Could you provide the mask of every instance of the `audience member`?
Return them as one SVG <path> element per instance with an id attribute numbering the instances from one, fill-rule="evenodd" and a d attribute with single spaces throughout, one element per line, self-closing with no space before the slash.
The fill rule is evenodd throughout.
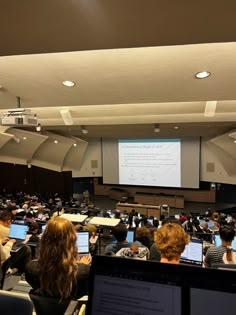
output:
<path id="1" fill-rule="evenodd" d="M 143 248 L 143 245 L 138 241 L 133 242 L 129 242 L 126 240 L 128 231 L 125 224 L 121 223 L 118 224 L 118 225 L 113 228 L 113 234 L 117 242 L 116 243 L 112 243 L 106 246 L 105 250 L 105 254 L 117 253 L 121 248 L 125 248 L 129 247 L 133 245 L 142 246 Z"/>
<path id="2" fill-rule="evenodd" d="M 88 284 L 89 268 L 90 259 L 84 256 L 79 261 L 77 256 L 76 233 L 73 224 L 69 221 L 60 217 L 55 217 L 49 220 L 40 241 L 39 260 L 33 260 L 27 264 L 26 272 L 25 274 L 26 280 L 32 287 L 35 294 L 52 297 L 57 297 L 63 300 L 70 298 L 77 298 L 88 294 Z"/>
<path id="3" fill-rule="evenodd" d="M 135 232 L 135 237 L 136 241 L 138 241 L 143 245 L 149 249 L 150 249 L 151 245 L 153 244 L 151 232 L 147 227 L 139 227 L 141 228 L 137 228 Z"/>
<path id="4" fill-rule="evenodd" d="M 167 263 L 178 264 L 180 259 L 181 253 L 184 251 L 185 247 L 189 242 L 189 236 L 179 224 L 173 223 L 166 223 L 168 224 L 164 224 L 161 228 L 157 230 L 156 241 L 156 245 L 161 255 L 161 257 L 160 261 L 163 262 Z"/>
<path id="5" fill-rule="evenodd" d="M 156 261 L 160 261 L 161 257 L 160 252 L 158 250 L 156 242 L 155 243 L 154 242 L 150 248 L 150 260 Z M 169 218 L 163 219 L 162 223 L 162 227 L 163 226 L 168 223 L 174 223 L 179 225 L 180 227 L 181 225 L 181 224 L 179 220 L 174 217 L 167 217 Z M 156 236 L 157 234 L 158 229 L 155 233 Z M 156 241 L 156 237 L 155 235 L 155 239 Z"/>
<path id="6" fill-rule="evenodd" d="M 235 232 L 233 227 L 228 225 L 223 225 L 225 226 L 221 226 L 219 232 L 222 243 L 220 246 L 212 246 L 208 248 L 205 258 L 204 263 L 206 267 L 211 267 L 215 264 L 222 264 L 223 262 L 223 256 L 227 251 L 227 249 L 230 249 L 233 240 L 235 235 Z"/>
<path id="7" fill-rule="evenodd" d="M 0 214 L 0 249 L 1 263 L 6 270 L 10 269 L 15 268 L 20 272 L 24 272 L 25 268 L 25 266 L 31 258 L 31 251 L 29 247 L 25 245 L 24 245 L 16 251 L 12 252 L 12 247 L 16 241 L 15 239 L 10 239 L 8 238 L 10 230 L 10 226 L 12 221 L 13 216 L 14 217 L 12 213 L 7 211 L 5 211 Z"/>
<path id="8" fill-rule="evenodd" d="M 10 231 L 10 227 L 13 217 L 14 217 L 12 213 L 7 211 L 2 211 L 4 212 L 0 213 L 0 240 L 7 239 Z"/>

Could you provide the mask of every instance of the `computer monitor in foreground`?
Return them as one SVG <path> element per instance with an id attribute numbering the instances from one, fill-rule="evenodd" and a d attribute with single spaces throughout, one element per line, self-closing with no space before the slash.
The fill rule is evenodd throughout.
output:
<path id="1" fill-rule="evenodd" d="M 236 289 L 236 272 L 225 270 L 210 269 L 192 266 L 177 265 L 123 258 L 102 256 L 95 256 L 92 263 L 89 293 L 89 298 L 86 310 L 86 315 L 101 315 L 140 314 L 155 315 L 159 314 L 164 315 L 206 315 L 210 314 L 219 315 L 223 313 L 231 313 L 236 307 L 236 301 L 235 297 Z"/>

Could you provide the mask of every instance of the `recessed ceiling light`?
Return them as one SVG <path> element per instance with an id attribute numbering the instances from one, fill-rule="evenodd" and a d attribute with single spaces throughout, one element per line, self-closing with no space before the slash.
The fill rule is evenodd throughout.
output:
<path id="1" fill-rule="evenodd" d="M 75 143 L 72 145 L 76 147 L 78 145 Z"/>
<path id="2" fill-rule="evenodd" d="M 59 142 L 56 140 L 54 140 L 54 143 L 57 144 Z"/>
<path id="3" fill-rule="evenodd" d="M 234 143 L 236 143 L 236 140 L 234 140 Z"/>
<path id="4" fill-rule="evenodd" d="M 28 139 L 26 138 L 28 137 L 23 137 L 24 140 Z"/>
<path id="5" fill-rule="evenodd" d="M 208 77 L 212 74 L 210 72 L 206 71 L 202 71 L 197 73 L 196 72 L 195 77 L 199 79 L 203 79 Z"/>
<path id="6" fill-rule="evenodd" d="M 176 130 L 180 128 L 178 126 L 174 126 L 174 130 L 175 128 Z"/>
<path id="7" fill-rule="evenodd" d="M 69 80 L 66 80 L 62 82 L 63 85 L 67 87 L 71 87 L 75 86 L 75 83 L 74 82 Z"/>

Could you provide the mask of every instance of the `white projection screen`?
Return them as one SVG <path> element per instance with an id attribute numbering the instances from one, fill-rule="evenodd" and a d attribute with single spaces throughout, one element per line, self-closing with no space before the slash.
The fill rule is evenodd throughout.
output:
<path id="1" fill-rule="evenodd" d="M 200 138 L 183 138 L 181 139 L 103 139 L 102 143 L 103 153 L 103 184 L 133 185 L 142 186 L 188 188 L 199 188 L 200 146 Z"/>

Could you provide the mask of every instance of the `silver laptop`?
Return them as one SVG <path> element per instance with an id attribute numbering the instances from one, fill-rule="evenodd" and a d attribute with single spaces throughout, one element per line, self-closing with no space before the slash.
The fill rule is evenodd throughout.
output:
<path id="1" fill-rule="evenodd" d="M 12 248 L 12 251 L 16 251 L 18 250 L 25 244 L 26 240 L 27 233 L 28 229 L 28 226 L 27 225 L 17 224 L 12 223 L 10 226 L 9 239 L 14 239 L 16 240 L 16 244 L 15 242 Z"/>

